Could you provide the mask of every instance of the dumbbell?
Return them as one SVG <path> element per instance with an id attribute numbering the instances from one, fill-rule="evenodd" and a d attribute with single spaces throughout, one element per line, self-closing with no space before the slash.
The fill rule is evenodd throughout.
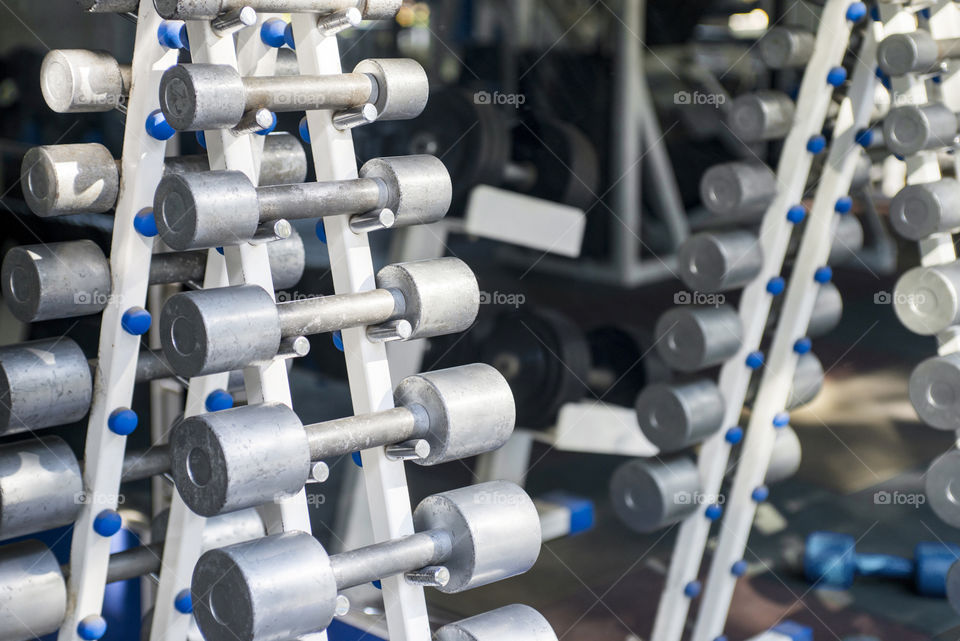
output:
<path id="1" fill-rule="evenodd" d="M 450 206 L 452 194 L 450 178 L 442 162 L 435 157 L 423 155 L 374 159 L 364 164 L 357 179 L 349 180 L 255 187 L 241 171 L 216 171 L 171 175 L 162 179 L 155 194 L 154 206 L 159 234 L 166 244 L 177 250 L 196 249 L 245 242 L 254 238 L 260 225 L 284 219 L 303 219 L 352 214 L 351 226 L 356 232 L 431 223 L 443 218 Z"/>
<path id="2" fill-rule="evenodd" d="M 960 429 L 960 354 L 951 353 L 929 358 L 917 365 L 910 376 L 909 387 L 910 399 L 920 419 L 928 425 L 937 429 L 954 431 Z"/>
<path id="3" fill-rule="evenodd" d="M 79 49 L 50 50 L 44 58 L 40 73 L 42 94 L 49 108 L 58 113 L 110 112 L 125 102 L 132 83 L 131 65 L 120 65 L 112 55 L 104 51 L 94 51 Z"/>
<path id="4" fill-rule="evenodd" d="M 877 50 L 878 67 L 890 76 L 902 76 L 911 73 L 928 73 L 936 71 L 945 59 L 960 57 L 960 39 L 955 38 L 935 40 L 929 32 L 921 30 L 911 32 L 894 34 L 886 37 L 879 43 Z"/>
<path id="5" fill-rule="evenodd" d="M 761 58 L 766 65 L 772 69 L 791 69 L 804 67 L 809 61 L 813 53 L 815 44 L 815 35 L 811 32 L 793 27 L 785 27 L 779 26 L 768 30 L 759 43 L 758 47 Z"/>
<path id="6" fill-rule="evenodd" d="M 326 629 L 334 617 L 338 591 L 398 574 L 405 574 L 411 581 L 436 587 L 444 593 L 456 593 L 521 574 L 531 568 L 539 554 L 541 543 L 540 519 L 534 504 L 520 487 L 505 481 L 494 481 L 433 495 L 423 500 L 413 512 L 414 534 L 328 557 L 322 545 L 308 533 L 290 532 L 210 551 L 200 557 L 194 570 L 191 587 L 196 620 L 207 641 L 283 641 Z"/>
<path id="7" fill-rule="evenodd" d="M 495 450 L 504 444 L 512 433 L 515 421 L 515 409 L 512 392 L 501 374 L 487 364 L 473 364 L 406 377 L 393 392 L 397 408 L 304 426 L 294 412 L 284 404 L 270 404 L 240 407 L 186 418 L 173 427 L 170 438 L 172 473 L 181 498 L 194 512 L 206 516 L 257 505 L 299 492 L 308 480 L 312 462 L 384 445 L 388 456 L 411 460 L 421 465 L 435 465 Z"/>
<path id="8" fill-rule="evenodd" d="M 946 596 L 946 577 L 951 565 L 960 558 L 960 546 L 938 542 L 921 542 L 916 545 L 913 559 L 884 554 L 858 554 L 855 549 L 855 539 L 851 536 L 837 533 L 820 531 L 812 533 L 807 537 L 804 556 L 804 573 L 807 580 L 817 586 L 835 589 L 850 589 L 856 576 L 875 576 L 893 579 L 912 579 L 916 591 L 922 596 L 941 597 Z"/>
<path id="9" fill-rule="evenodd" d="M 956 114 L 942 103 L 931 103 L 922 106 L 910 105 L 897 107 L 890 109 L 883 121 L 883 138 L 888 149 L 893 153 L 902 156 L 908 156 L 924 150 L 949 147 L 953 145 L 957 136 L 958 123 Z"/>
<path id="10" fill-rule="evenodd" d="M 233 128 L 242 121 L 245 114 L 261 109 L 279 112 L 322 110 L 346 111 L 372 103 L 380 120 L 407 120 L 417 117 L 423 110 L 427 102 L 429 91 L 427 76 L 419 63 L 410 59 L 370 59 L 359 62 L 353 72 L 336 75 L 242 78 L 234 68 L 226 65 L 188 64 L 174 66 L 163 74 L 160 87 L 160 105 L 167 122 L 176 130 L 189 131 Z"/>
<path id="11" fill-rule="evenodd" d="M 894 311 L 902 324 L 915 333 L 922 335 L 934 335 L 960 322 L 960 260 L 945 264 L 929 266 L 918 266 L 904 273 L 898 281 L 894 289 L 893 298 Z"/>
<path id="12" fill-rule="evenodd" d="M 105 213 L 115 206 L 120 186 L 120 167 L 107 148 L 97 143 L 85 143 L 34 147 L 25 154 L 22 165 L 21 178 L 25 200 L 32 211 L 40 217 L 87 213 Z M 259 180 L 261 185 L 272 185 L 302 182 L 306 178 L 307 162 L 303 147 L 295 137 L 286 133 L 275 133 L 265 136 Z M 165 158 L 164 171 L 165 175 L 190 173 L 209 170 L 209 160 L 204 154 Z"/>
<path id="13" fill-rule="evenodd" d="M 277 303 L 261 288 L 254 286 L 239 286 L 179 293 L 168 299 L 160 315 L 161 344 L 168 361 L 178 374 L 191 377 L 236 369 L 274 358 L 282 340 L 356 327 L 367 327 L 367 337 L 377 341 L 423 338 L 465 331 L 471 326 L 479 311 L 479 289 L 475 276 L 468 266 L 457 258 L 443 258 L 390 265 L 377 272 L 377 289 L 359 293 L 343 294 Z"/>
<path id="14" fill-rule="evenodd" d="M 66 614 L 67 596 L 66 582 L 69 575 L 69 565 L 61 566 L 53 552 L 40 540 L 25 540 L 0 546 L 0 585 L 5 586 L 0 592 L 0 641 L 28 641 L 55 631 L 62 625 Z M 203 549 L 208 550 L 220 545 L 229 545 L 261 537 L 264 533 L 263 522 L 254 510 L 213 518 L 203 525 Z M 160 572 L 163 547 L 163 540 L 112 554 L 109 559 L 106 582 L 110 584 Z M 102 626 L 104 621 L 97 615 L 88 618 L 93 619 Z M 86 617 L 80 626 L 91 625 Z"/>
<path id="15" fill-rule="evenodd" d="M 960 502 L 957 495 L 958 479 L 960 479 L 960 450 L 953 449 L 938 458 L 931 464 L 926 473 L 925 488 L 926 496 L 932 509 L 941 520 L 956 528 L 960 526 Z"/>
<path id="16" fill-rule="evenodd" d="M 725 401 L 716 383 L 709 379 L 700 379 L 678 384 L 661 383 L 646 387 L 637 397 L 635 405 L 639 426 L 644 436 L 662 452 L 676 452 L 702 441 L 721 428 L 725 409 Z M 809 402 L 820 390 L 824 373 L 820 363 L 816 356 L 809 352 L 799 358 L 793 380 L 787 410 Z"/>
<path id="17" fill-rule="evenodd" d="M 111 294 L 110 262 L 96 244 L 88 239 L 66 242 L 14 247 L 7 253 L 0 268 L 3 296 L 13 315 L 23 322 L 69 318 L 99 313 L 106 307 Z M 148 280 L 149 285 L 202 281 L 206 269 L 207 251 L 157 253 L 152 256 Z M 279 290 L 291 287 L 299 282 L 305 267 L 305 253 L 302 240 L 294 231 L 290 237 L 268 243 L 267 248 L 274 287 Z"/>
<path id="18" fill-rule="evenodd" d="M 909 240 L 919 241 L 933 234 L 948 232 L 960 228 L 960 182 L 953 178 L 945 178 L 933 182 L 909 185 L 900 190 L 890 203 L 889 217 L 891 225 L 897 233 Z"/>
<path id="19" fill-rule="evenodd" d="M 727 123 L 732 132 L 741 140 L 748 143 L 784 138 L 789 132 L 793 124 L 795 109 L 795 103 L 786 93 L 773 90 L 763 90 L 742 95 L 733 100 L 726 118 Z"/>
<path id="20" fill-rule="evenodd" d="M 701 177 L 699 188 L 702 203 L 711 213 L 724 218 L 736 220 L 753 220 L 761 217 L 777 193 L 776 174 L 768 167 L 760 163 L 736 161 L 711 166 Z"/>
<path id="21" fill-rule="evenodd" d="M 702 306 L 678 306 L 669 310 L 659 318 L 655 327 L 655 345 L 662 359 L 672 367 L 685 372 L 690 372 L 718 365 L 735 355 L 740 348 L 743 340 L 742 327 L 737 309 L 728 305 L 719 305 L 714 307 Z"/>
<path id="22" fill-rule="evenodd" d="M 225 13 L 245 7 L 250 7 L 260 12 L 273 13 L 296 13 L 301 12 L 327 14 L 353 8 L 361 10 L 364 18 L 370 20 L 394 18 L 402 4 L 402 0 L 156 0 L 155 5 L 158 12 L 164 19 L 194 20 L 213 19 Z M 123 0 L 113 0 L 119 3 Z"/>
<path id="23" fill-rule="evenodd" d="M 435 641 L 557 641 L 557 637 L 551 626 L 541 614 L 529 606 L 514 604 L 449 624 L 439 629 L 434 636 Z"/>

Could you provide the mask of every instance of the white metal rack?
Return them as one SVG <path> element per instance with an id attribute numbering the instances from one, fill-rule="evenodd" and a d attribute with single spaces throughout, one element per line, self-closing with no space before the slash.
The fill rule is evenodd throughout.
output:
<path id="1" fill-rule="evenodd" d="M 838 199 L 848 193 L 861 150 L 856 140 L 856 133 L 869 125 L 869 119 L 874 107 L 876 44 L 883 34 L 882 24 L 874 23 L 867 31 L 858 55 L 847 97 L 842 102 L 835 123 L 832 143 L 806 224 L 786 292 L 782 311 L 766 361 L 746 432 L 745 440 L 721 525 L 718 547 L 714 553 L 697 621 L 692 636 L 693 641 L 711 641 L 720 635 L 725 624 L 737 577 L 732 570 L 734 563 L 743 557 L 758 502 L 764 500 L 762 487 L 776 438 L 775 418 L 786 406 L 799 353 L 810 346 L 799 347 L 813 312 L 818 289 L 824 280 L 815 277 L 826 263 L 837 225 L 838 214 L 835 209 Z M 840 18 L 837 13 L 829 14 L 825 11 L 823 21 Z M 830 22 L 825 33 L 831 33 L 838 22 Z M 839 4 L 826 10 L 844 11 Z"/>
<path id="2" fill-rule="evenodd" d="M 789 208 L 800 202 L 812 163 L 812 154 L 807 151 L 807 143 L 822 130 L 831 97 L 826 78 L 829 71 L 841 63 L 849 41 L 852 25 L 847 19 L 848 0 L 828 0 L 823 9 L 817 34 L 815 50 L 802 80 L 796 107 L 797 120 L 786 138 L 777 168 L 778 191 L 762 220 L 759 236 L 759 247 L 763 255 L 763 267 L 756 279 L 743 290 L 739 310 L 744 340 L 738 353 L 724 364 L 719 375 L 719 387 L 725 402 L 723 429 L 703 442 L 698 459 L 703 494 L 707 496 L 718 496 L 727 468 L 732 445 L 727 439 L 727 429 L 738 424 L 752 373 L 746 364 L 747 357 L 759 348 L 771 306 L 772 296 L 767 288 L 772 279 L 779 277 L 793 228 L 786 215 Z M 690 602 L 686 587 L 696 581 L 712 523 L 704 514 L 705 507 L 688 516 L 680 528 L 651 636 L 652 641 L 679 641 L 684 631 Z M 784 394 L 789 388 L 790 380 L 785 383 Z"/>

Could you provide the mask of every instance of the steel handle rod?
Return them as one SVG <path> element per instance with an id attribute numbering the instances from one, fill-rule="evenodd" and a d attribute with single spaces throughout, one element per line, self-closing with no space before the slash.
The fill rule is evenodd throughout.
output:
<path id="1" fill-rule="evenodd" d="M 331 556 L 330 561 L 337 588 L 341 590 L 400 574 L 413 570 L 441 564 L 450 558 L 453 548 L 453 541 L 450 533 L 444 530 L 429 530 L 424 532 L 420 532 L 395 540 L 378 543 Z"/>
<path id="2" fill-rule="evenodd" d="M 282 337 L 305 336 L 345 329 L 380 324 L 403 312 L 403 300 L 384 288 L 370 291 L 319 297 L 298 301 L 291 301 L 278 304 L 277 309 L 279 314 Z"/>
<path id="3" fill-rule="evenodd" d="M 387 204 L 386 187 L 381 180 L 369 178 L 358 178 L 358 180 L 309 183 L 262 187 L 257 189 L 261 222 L 285 219 L 305 219 L 352 214 L 358 211 L 367 211 L 384 208 Z"/>
<path id="4" fill-rule="evenodd" d="M 338 109 L 345 105 L 362 105 L 377 101 L 378 83 L 369 75 L 361 73 L 346 73 L 333 76 L 298 76 L 248 77 L 243 80 L 245 95 L 245 112 L 261 108 L 279 112 L 292 111 L 304 111 L 328 109 Z"/>
<path id="5" fill-rule="evenodd" d="M 309 444 L 312 461 L 369 449 L 384 444 L 400 443 L 418 438 L 424 435 L 427 430 L 416 414 L 406 407 L 398 407 L 377 413 L 348 417 L 304 426 Z"/>
<path id="6" fill-rule="evenodd" d="M 157 6 L 162 16 L 169 19 L 199 20 L 204 19 L 211 20 L 225 13 L 248 6 L 260 12 L 279 13 L 302 13 L 327 14 L 353 8 L 360 9 L 366 19 L 380 19 L 393 18 L 400 6 L 401 0 L 204 0 L 200 1 L 190 0 L 157 0 Z M 122 6 L 122 0 L 116 0 L 117 4 Z M 95 0 L 83 0 L 88 3 Z"/>

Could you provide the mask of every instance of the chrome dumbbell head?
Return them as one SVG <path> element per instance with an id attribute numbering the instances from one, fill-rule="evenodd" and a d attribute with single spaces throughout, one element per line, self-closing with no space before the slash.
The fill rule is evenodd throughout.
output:
<path id="1" fill-rule="evenodd" d="M 960 182 L 952 178 L 945 178 L 938 181 L 928 183 L 909 185 L 902 189 L 891 201 L 889 217 L 894 230 L 903 237 L 910 240 L 919 241 L 935 233 L 946 232 L 960 227 Z"/>
<path id="2" fill-rule="evenodd" d="M 41 67 L 41 89 L 47 105 L 54 111 L 61 113 L 103 112 L 112 110 L 124 101 L 130 85 L 130 66 L 122 66 L 108 53 L 101 51 L 71 50 L 52 50 L 45 57 Z"/>
<path id="3" fill-rule="evenodd" d="M 806 331 L 807 336 L 814 338 L 827 334 L 837 326 L 842 318 L 843 306 L 842 296 L 836 286 L 831 282 L 820 285 L 817 292 L 814 309 Z"/>
<path id="4" fill-rule="evenodd" d="M 619 519 L 632 530 L 642 533 L 651 532 L 678 522 L 699 508 L 702 492 L 699 472 L 696 465 L 687 456 L 673 459 L 635 459 L 622 464 L 615 471 L 610 482 L 610 495 L 614 510 Z"/>
<path id="5" fill-rule="evenodd" d="M 957 135 L 957 117 L 948 107 L 941 103 L 932 103 L 921 106 L 910 105 L 892 108 L 884 118 L 883 127 L 883 136 L 888 148 L 892 153 L 907 156 L 923 150 L 951 146 Z"/>
<path id="6" fill-rule="evenodd" d="M 40 439 L 21 441 L 0 446 L 0 541 L 73 523 L 83 502 L 83 484 L 80 467 L 71 449 L 60 437 L 47 436 Z"/>
<path id="7" fill-rule="evenodd" d="M 160 85 L 160 106 L 169 125 L 181 131 L 206 130 L 232 128 L 242 119 L 245 111 L 246 94 L 242 77 L 233 67 L 226 65 L 200 64 L 173 66 L 163 74 Z"/>
<path id="8" fill-rule="evenodd" d="M 929 468 L 926 475 L 925 488 L 927 498 L 931 507 L 938 517 L 946 523 L 954 527 L 960 527 L 960 502 L 957 498 L 956 491 L 960 477 L 960 450 L 954 449 L 935 460 Z"/>
<path id="9" fill-rule="evenodd" d="M 303 427 L 294 411 L 282 404 L 265 404 L 230 409 L 186 418 L 173 428 L 170 436 L 171 470 L 177 488 L 185 503 L 196 513 L 206 517 L 257 505 L 295 494 L 301 490 L 310 474 L 309 448 Z"/>
<path id="10" fill-rule="evenodd" d="M 61 625 L 66 614 L 67 592 L 59 562 L 51 550 L 39 540 L 25 540 L 0 547 L 0 585 L 5 586 L 0 592 L 0 638 L 4 641 L 23 641 L 37 638 L 56 631 Z"/>
<path id="11" fill-rule="evenodd" d="M 92 380 L 88 360 L 76 343 L 66 338 L 56 338 L 0 347 L 0 434 L 6 435 L 71 423 L 86 416 L 92 397 Z"/>
<path id="12" fill-rule="evenodd" d="M 927 71 L 934 67 L 940 58 L 937 43 L 927 31 L 918 30 L 908 33 L 899 33 L 888 36 L 881 41 L 877 48 L 877 58 L 878 66 L 887 74 L 891 76 L 901 76 L 916 72 Z"/>
<path id="13" fill-rule="evenodd" d="M 932 357 L 920 363 L 912 372 L 909 383 L 909 393 L 911 401 L 920 419 L 933 428 L 952 431 L 960 428 L 960 355 L 954 353 L 945 355 Z"/>
<path id="14" fill-rule="evenodd" d="M 208 641 L 281 641 L 326 629 L 334 616 L 337 591 L 372 580 L 432 565 L 444 565 L 450 578 L 439 589 L 445 592 L 457 592 L 488 584 L 527 571 L 537 559 L 541 544 L 540 520 L 536 508 L 524 491 L 512 483 L 496 481 L 433 495 L 423 500 L 413 513 L 416 533 L 403 539 L 376 544 L 330 557 L 311 535 L 304 533 L 286 533 L 205 553 L 195 567 L 191 589 L 201 630 Z"/>
<path id="15" fill-rule="evenodd" d="M 753 220 L 763 214 L 776 194 L 777 186 L 775 174 L 763 164 L 743 162 L 730 162 L 713 166 L 703 174 L 699 187 L 702 204 L 713 214 L 735 220 Z"/>
<path id="16" fill-rule="evenodd" d="M 662 315 L 655 326 L 656 348 L 662 359 L 672 367 L 685 372 L 690 372 L 720 364 L 737 353 L 743 343 L 742 328 L 739 316 L 735 308 L 725 305 L 714 307 L 702 307 L 690 306 L 673 308 Z"/>
<path id="17" fill-rule="evenodd" d="M 900 320 L 909 330 L 921 335 L 935 335 L 960 321 L 960 261 L 942 265 L 917 267 L 908 271 L 899 279 L 894 290 L 893 301 L 895 313 Z"/>
<path id="18" fill-rule="evenodd" d="M 789 478 L 796 474 L 801 462 L 802 450 L 800 442 L 795 431 L 788 425 L 777 430 L 775 443 L 765 477 L 765 484 L 772 484 Z"/>
<path id="19" fill-rule="evenodd" d="M 821 362 L 815 354 L 809 352 L 798 358 L 787 403 L 787 409 L 793 409 L 810 403 L 817 395 L 822 388 L 824 380 L 824 370 Z"/>
<path id="20" fill-rule="evenodd" d="M 732 231 L 728 232 L 708 232 L 696 234 L 688 239 L 678 250 L 678 274 L 684 285 L 696 292 L 705 293 L 721 292 L 743 287 L 758 275 L 763 265 L 762 249 L 755 235 L 748 231 Z"/>
<path id="21" fill-rule="evenodd" d="M 761 58 L 766 65 L 773 69 L 784 69 L 801 67 L 806 65 L 813 53 L 815 42 L 815 37 L 813 33 L 792 27 L 776 27 L 767 31 L 759 43 L 759 50 Z"/>
<path id="22" fill-rule="evenodd" d="M 368 59 L 360 62 L 354 69 L 354 73 L 367 75 L 375 79 L 377 86 L 376 98 L 374 104 L 377 110 L 379 120 L 407 120 L 415 118 L 423 112 L 429 97 L 429 83 L 423 67 L 413 59 Z"/>
<path id="23" fill-rule="evenodd" d="M 863 249 L 864 235 L 863 228 L 860 222 L 855 216 L 847 215 L 839 218 L 827 262 L 830 265 L 842 265 L 855 260 L 856 253 Z"/>
<path id="24" fill-rule="evenodd" d="M 435 634 L 434 641 L 557 641 L 557 636 L 548 622 L 538 611 L 526 605 L 514 604 L 465 619 L 442 627 Z"/>
<path id="25" fill-rule="evenodd" d="M 40 217 L 73 214 L 106 212 L 114 206 L 119 192 L 119 174 L 115 160 L 106 147 L 95 143 L 83 144 L 59 145 L 35 147 L 25 153 L 21 168 L 21 177 L 25 200 L 32 211 Z"/>
<path id="26" fill-rule="evenodd" d="M 360 171 L 360 178 L 380 179 L 386 187 L 387 195 L 386 208 L 390 209 L 396 216 L 394 227 L 433 223 L 443 218 L 449 210 L 452 198 L 452 183 L 448 172 L 441 160 L 429 155 L 404 156 L 374 159 L 364 164 Z"/>
<path id="27" fill-rule="evenodd" d="M 463 332 L 472 326 L 479 312 L 479 288 L 474 272 L 463 262 L 453 257 L 434 260 L 424 260 L 388 265 L 378 272 L 376 277 L 378 288 L 400 292 L 404 302 L 402 317 L 410 322 L 412 329 L 411 338 L 423 338 Z"/>
<path id="28" fill-rule="evenodd" d="M 782 92 L 769 90 L 749 93 L 738 97 L 733 101 L 727 116 L 727 122 L 734 135 L 745 142 L 755 142 L 783 138 L 789 133 L 794 117 L 795 105 L 788 95 Z"/>
<path id="29" fill-rule="evenodd" d="M 155 5 L 159 14 L 166 19 L 179 19 L 184 20 L 213 19 L 228 11 L 247 6 L 259 11 L 272 12 L 307 12 L 325 14 L 351 8 L 361 9 L 364 18 L 371 20 L 394 18 L 402 4 L 402 0 L 217 0 L 155 0 Z M 125 0 L 110 0 L 121 4 Z M 81 0 L 88 3 L 95 0 Z"/>
<path id="30" fill-rule="evenodd" d="M 637 398 L 635 407 L 641 432 L 662 452 L 675 452 L 699 442 L 721 428 L 725 406 L 724 399 L 717 386 L 712 380 L 701 380 L 683 384 L 657 384 L 646 387 Z"/>

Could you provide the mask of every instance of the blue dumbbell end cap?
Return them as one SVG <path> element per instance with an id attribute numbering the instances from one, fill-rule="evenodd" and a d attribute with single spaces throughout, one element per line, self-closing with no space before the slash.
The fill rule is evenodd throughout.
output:
<path id="1" fill-rule="evenodd" d="M 177 594 L 174 601 L 174 606 L 177 611 L 183 614 L 190 614 L 193 610 L 192 597 L 189 589 L 184 589 Z"/>
<path id="2" fill-rule="evenodd" d="M 324 222 L 320 220 L 316 223 L 315 232 L 318 238 L 322 243 L 327 244 L 327 239 Z"/>
<path id="3" fill-rule="evenodd" d="M 841 86 L 846 81 L 847 73 L 843 67 L 837 66 L 829 70 L 827 76 L 827 83 L 832 86 L 837 87 Z"/>
<path id="4" fill-rule="evenodd" d="M 185 49 L 189 50 L 189 43 L 186 26 L 184 22 L 175 20 L 165 21 L 161 22 L 157 32 L 159 44 L 169 49 Z"/>
<path id="5" fill-rule="evenodd" d="M 131 307 L 125 311 L 121 319 L 121 326 L 128 334 L 139 336 L 146 334 L 149 330 L 152 322 L 152 317 L 148 311 L 140 307 Z"/>
<path id="6" fill-rule="evenodd" d="M 863 129 L 858 131 L 855 137 L 855 141 L 860 145 L 865 148 L 870 146 L 873 141 L 874 133 L 872 129 Z"/>
<path id="7" fill-rule="evenodd" d="M 809 152 L 813 154 L 818 154 L 824 151 L 826 147 L 826 138 L 822 135 L 812 135 L 810 139 L 808 139 L 806 147 Z"/>
<path id="8" fill-rule="evenodd" d="M 732 445 L 735 445 L 741 442 L 743 438 L 743 430 L 740 426 L 736 426 L 728 429 L 725 435 L 725 440 Z"/>
<path id="9" fill-rule="evenodd" d="M 157 109 L 150 113 L 147 118 L 145 126 L 148 135 L 157 140 L 164 141 L 169 140 L 176 132 L 167 122 L 161 110 Z"/>
<path id="10" fill-rule="evenodd" d="M 268 135 L 273 132 L 276 128 L 278 124 L 278 117 L 275 112 L 271 112 L 272 118 L 272 124 L 269 126 L 259 131 L 255 132 L 258 135 L 264 136 Z"/>
<path id="11" fill-rule="evenodd" d="M 723 510 L 722 506 L 718 504 L 710 504 L 705 510 L 705 515 L 708 520 L 712 521 L 716 521 L 722 516 Z"/>
<path id="12" fill-rule="evenodd" d="M 845 214 L 849 213 L 852 209 L 853 203 L 852 199 L 848 196 L 843 196 L 838 199 L 835 204 L 835 211 L 840 214 Z"/>
<path id="13" fill-rule="evenodd" d="M 798 354 L 802 355 L 806 354 L 811 351 L 812 347 L 812 342 L 810 338 L 806 337 L 801 338 L 796 340 L 793 347 L 794 351 Z"/>
<path id="14" fill-rule="evenodd" d="M 749 354 L 746 359 L 746 365 L 751 369 L 758 369 L 763 366 L 764 360 L 764 356 L 762 352 L 758 351 L 754 351 Z"/>
<path id="15" fill-rule="evenodd" d="M 694 580 L 686 584 L 684 588 L 684 595 L 691 599 L 698 597 L 701 592 L 702 588 L 700 581 Z"/>
<path id="16" fill-rule="evenodd" d="M 135 215 L 133 224 L 136 231 L 141 235 L 148 238 L 154 237 L 158 235 L 158 229 L 156 223 L 156 219 L 153 210 L 144 210 Z"/>
<path id="17" fill-rule="evenodd" d="M 785 281 L 782 277 L 774 277 L 769 280 L 766 287 L 767 292 L 775 296 L 782 294 L 785 289 Z"/>
<path id="18" fill-rule="evenodd" d="M 363 467 L 362 458 L 360 452 L 354 452 L 350 455 L 355 465 L 362 468 Z"/>
<path id="19" fill-rule="evenodd" d="M 375 580 L 371 583 L 376 589 L 381 590 L 382 590 L 382 584 L 381 580 Z"/>
<path id="20" fill-rule="evenodd" d="M 122 519 L 117 511 L 110 509 L 104 509 L 94 518 L 93 525 L 94 531 L 101 536 L 106 537 L 111 537 L 117 533 L 121 528 L 122 524 Z"/>
<path id="21" fill-rule="evenodd" d="M 794 205 L 787 211 L 787 220 L 794 224 L 799 224 L 806 218 L 806 209 L 801 205 Z"/>
<path id="22" fill-rule="evenodd" d="M 85 641 L 95 641 L 100 639 L 105 635 L 107 628 L 107 622 L 102 616 L 96 615 L 90 615 L 81 620 L 77 626 L 77 635 Z"/>
<path id="23" fill-rule="evenodd" d="M 746 572 L 748 568 L 748 563 L 744 560 L 738 560 L 732 565 L 731 570 L 731 574 L 736 577 L 742 577 Z"/>
<path id="24" fill-rule="evenodd" d="M 206 149 L 207 147 L 206 142 L 205 131 L 196 131 L 195 135 L 197 142 L 201 148 Z"/>
<path id="25" fill-rule="evenodd" d="M 858 22 L 866 16 L 867 12 L 867 6 L 862 2 L 854 2 L 849 5 L 846 14 L 846 19 L 851 22 Z"/>
<path id="26" fill-rule="evenodd" d="M 815 281 L 821 284 L 825 284 L 829 282 L 832 278 L 832 269 L 828 266 L 822 266 L 815 271 L 814 278 Z"/>
<path id="27" fill-rule="evenodd" d="M 296 50 L 296 46 L 293 31 L 292 22 L 286 25 L 284 32 L 284 42 L 291 50 Z"/>
<path id="28" fill-rule="evenodd" d="M 117 408 L 108 416 L 108 428 L 117 435 L 126 436 L 132 433 L 136 428 L 138 424 L 138 416 L 134 411 L 128 408 Z"/>
<path id="29" fill-rule="evenodd" d="M 333 333 L 332 337 L 332 341 L 334 345 L 337 350 L 343 352 L 344 348 L 342 334 L 342 333 L 338 330 Z"/>
<path id="30" fill-rule="evenodd" d="M 234 404 L 234 399 L 230 393 L 222 389 L 218 389 L 211 392 L 207 397 L 205 401 L 205 406 L 208 412 L 214 412 L 232 408 Z"/>
<path id="31" fill-rule="evenodd" d="M 298 131 L 301 138 L 305 143 L 310 144 L 311 141 L 310 136 L 307 117 L 305 116 L 301 118 L 298 127 Z"/>
<path id="32" fill-rule="evenodd" d="M 559 505 L 569 510 L 570 516 L 569 535 L 575 535 L 592 529 L 595 523 L 595 507 L 593 501 L 561 490 L 555 490 L 539 496 L 539 500 L 554 504 Z"/>
<path id="33" fill-rule="evenodd" d="M 769 489 L 765 486 L 759 486 L 753 490 L 751 494 L 751 498 L 754 502 L 761 503 L 765 501 L 769 496 Z"/>
<path id="34" fill-rule="evenodd" d="M 285 44 L 284 34 L 287 26 L 287 22 L 279 18 L 271 18 L 263 23 L 261 27 L 260 34 L 261 41 L 269 47 L 280 48 Z"/>

